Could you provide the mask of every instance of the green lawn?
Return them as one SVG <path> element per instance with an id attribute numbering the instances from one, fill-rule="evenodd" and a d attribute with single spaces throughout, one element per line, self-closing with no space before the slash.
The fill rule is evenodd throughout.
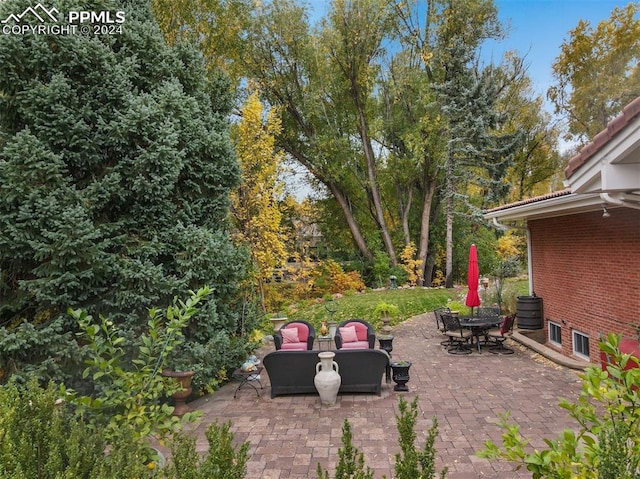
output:
<path id="1" fill-rule="evenodd" d="M 399 312 L 397 317 L 393 318 L 391 324 L 397 324 L 413 316 L 431 311 L 438 307 L 446 306 L 448 301 L 456 301 L 463 305 L 466 294 L 466 286 L 459 286 L 451 289 L 429 288 L 398 289 L 377 291 L 370 291 L 358 294 L 349 294 L 335 300 L 337 309 L 332 318 L 338 322 L 348 319 L 355 318 L 363 319 L 371 323 L 377 330 L 381 325 L 378 318 L 374 317 L 374 310 L 377 304 L 382 301 L 397 305 Z M 288 309 L 288 320 L 303 319 L 309 321 L 318 329 L 323 320 L 329 321 L 331 317 L 327 309 L 327 301 L 317 302 L 308 301 L 299 307 L 293 306 Z M 508 287 L 521 295 L 526 295 L 528 286 L 526 279 L 517 281 L 509 281 Z"/>
<path id="2" fill-rule="evenodd" d="M 455 298 L 458 290 L 414 288 L 416 289 L 398 289 L 378 291 L 373 291 L 357 294 L 351 294 L 335 300 L 335 305 L 325 302 L 307 304 L 296 310 L 294 305 L 289 314 L 289 320 L 302 319 L 309 321 L 318 329 L 322 320 L 330 320 L 331 316 L 326 308 L 336 306 L 338 307 L 332 318 L 338 322 L 348 319 L 355 318 L 363 319 L 373 324 L 377 329 L 380 325 L 378 319 L 374 317 L 374 310 L 377 304 L 382 301 L 396 305 L 398 309 L 398 316 L 393 318 L 391 324 L 396 324 L 416 315 L 432 310 L 437 307 L 446 305 L 448 299 Z"/>

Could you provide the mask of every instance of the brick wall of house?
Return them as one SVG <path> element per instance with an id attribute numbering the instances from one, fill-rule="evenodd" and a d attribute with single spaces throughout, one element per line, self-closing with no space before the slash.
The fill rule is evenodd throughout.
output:
<path id="1" fill-rule="evenodd" d="M 528 221 L 531 238 L 534 293 L 543 299 L 545 335 L 548 339 L 548 320 L 552 321 L 562 326 L 562 354 L 573 357 L 572 337 L 574 329 L 588 336 L 591 362 L 599 362 L 599 350 L 597 344 L 600 333 L 618 332 L 630 337 L 636 336 L 632 324 L 640 324 L 640 211 L 628 208 L 609 208 L 610 218 L 602 218 L 602 211 L 545 219 Z"/>

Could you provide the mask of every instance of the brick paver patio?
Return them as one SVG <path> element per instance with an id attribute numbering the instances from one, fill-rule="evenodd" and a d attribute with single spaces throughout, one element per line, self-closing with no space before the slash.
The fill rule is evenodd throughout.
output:
<path id="1" fill-rule="evenodd" d="M 577 372 L 554 363 L 510 340 L 507 344 L 515 349 L 515 354 L 506 356 L 487 353 L 456 356 L 446 353 L 431 313 L 415 317 L 394 328 L 393 358 L 412 360 L 408 393 L 393 392 L 393 384 L 384 385 L 382 395 L 358 394 L 339 395 L 335 407 L 321 407 L 318 395 L 298 395 L 270 398 L 268 375 L 264 370 L 261 377 L 264 388 L 259 398 L 251 387 L 243 389 L 233 398 L 237 383 L 228 384 L 215 393 L 192 402 L 191 406 L 204 412 L 203 421 L 195 427 L 198 437 L 198 447 L 202 452 L 208 448 L 204 434 L 209 423 L 231 421 L 236 440 L 250 442 L 247 479 L 316 478 L 317 462 L 333 473 L 341 441 L 343 420 L 347 417 L 352 427 L 354 445 L 364 453 L 366 464 L 374 470 L 376 479 L 393 477 L 394 455 L 399 452 L 395 415 L 399 398 L 403 397 L 409 402 L 419 396 L 418 443 L 420 449 L 435 415 L 439 423 L 439 436 L 436 442 L 438 471 L 445 465 L 449 467 L 449 479 L 493 478 L 497 479 L 532 478 L 528 471 L 513 471 L 513 465 L 479 458 L 475 455 L 489 438 L 499 442 L 502 432 L 496 425 L 499 414 L 510 411 L 512 420 L 521 426 L 521 433 L 536 448 L 544 448 L 543 438 L 555 438 L 564 427 L 576 426 L 558 405 L 559 398 L 576 399 L 581 387 Z M 269 344 L 258 353 L 259 358 L 275 348 Z"/>

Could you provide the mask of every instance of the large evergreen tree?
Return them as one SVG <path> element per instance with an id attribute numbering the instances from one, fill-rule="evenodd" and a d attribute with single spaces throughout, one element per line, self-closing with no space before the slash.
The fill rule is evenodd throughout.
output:
<path id="1" fill-rule="evenodd" d="M 68 306 L 106 315 L 132 333 L 145 324 L 146 310 L 154 304 L 166 304 L 175 296 L 208 283 L 215 291 L 189 328 L 184 352 L 198 369 L 201 383 L 209 382 L 223 367 L 229 368 L 245 354 L 244 329 L 249 326 L 240 314 L 238 283 L 245 273 L 246 255 L 233 247 L 226 230 L 230 191 L 239 184 L 239 170 L 228 135 L 228 117 L 232 103 L 227 82 L 221 75 L 207 74 L 201 56 L 190 45 L 167 46 L 145 0 L 120 3 L 109 0 L 83 3 L 83 11 L 126 11 L 121 35 L 68 35 L 8 34 L 0 37 L 0 266 L 0 370 L 23 372 L 37 368 L 42 375 L 59 374 L 63 357 L 70 366 L 79 355 L 72 334 L 75 326 L 65 313 Z M 32 4 L 24 0 L 11 0 L 0 3 L 0 18 L 23 11 Z M 61 12 L 60 24 L 70 4 L 57 0 L 47 3 Z"/>

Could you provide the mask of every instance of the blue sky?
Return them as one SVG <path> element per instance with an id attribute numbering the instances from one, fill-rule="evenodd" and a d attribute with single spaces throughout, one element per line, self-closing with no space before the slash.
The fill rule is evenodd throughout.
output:
<path id="1" fill-rule="evenodd" d="M 507 39 L 498 45 L 485 47 L 485 55 L 491 54 L 489 49 L 493 48 L 495 58 L 499 58 L 504 50 L 517 50 L 521 56 L 525 56 L 529 74 L 533 81 L 533 86 L 536 92 L 545 96 L 547 89 L 552 85 L 552 65 L 559 53 L 562 42 L 569 39 L 569 32 L 576 27 L 580 19 L 587 21 L 594 27 L 600 22 L 609 18 L 611 13 L 615 7 L 623 7 L 632 2 L 625 1 L 593 0 L 495 0 L 500 20 L 504 23 L 510 22 L 510 33 Z"/>

